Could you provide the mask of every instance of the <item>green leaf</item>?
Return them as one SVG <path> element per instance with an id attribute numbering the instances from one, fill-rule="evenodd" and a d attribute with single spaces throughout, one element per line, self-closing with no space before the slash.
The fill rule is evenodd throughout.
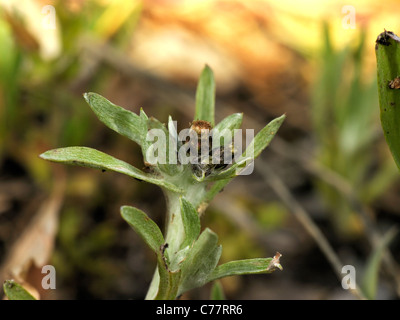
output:
<path id="1" fill-rule="evenodd" d="M 141 237 L 152 250 L 156 253 L 159 277 L 158 291 L 155 297 L 156 300 L 161 300 L 174 299 L 176 298 L 180 280 L 181 272 L 180 270 L 172 271 L 169 268 L 168 260 L 165 255 L 167 246 L 164 243 L 165 241 L 160 229 L 155 222 L 148 217 L 144 212 L 136 208 L 128 206 L 123 206 L 121 209 L 121 215 L 128 223 Z"/>
<path id="2" fill-rule="evenodd" d="M 246 163 L 258 157 L 261 153 L 270 143 L 282 124 L 286 116 L 283 115 L 273 120 L 262 129 L 257 134 L 243 153 L 239 158 L 236 163 L 232 164 L 229 168 L 218 173 L 209 176 L 204 179 L 204 181 L 216 181 L 207 192 L 200 202 L 210 202 L 214 197 L 218 193 L 237 175 L 239 170 L 245 170 Z"/>
<path id="3" fill-rule="evenodd" d="M 146 243 L 154 252 L 158 254 L 159 250 L 164 243 L 164 238 L 161 231 L 155 222 L 151 219 L 142 211 L 136 208 L 128 206 L 123 206 L 121 209 L 121 214 L 123 218 L 135 231 Z"/>
<path id="4" fill-rule="evenodd" d="M 216 147 L 225 145 L 222 133 L 223 134 L 224 130 L 227 130 L 231 132 L 232 138 L 233 140 L 234 136 L 234 129 L 239 129 L 242 123 L 243 117 L 243 113 L 235 113 L 230 115 L 225 118 L 220 122 L 212 129 L 211 134 L 218 132 L 221 136 L 220 141 L 219 139 L 219 144 L 214 147 Z M 215 141 L 213 138 L 213 149 Z"/>
<path id="5" fill-rule="evenodd" d="M 376 44 L 377 74 L 381 124 L 383 129 L 385 138 L 397 166 L 400 169 L 400 110 L 400 40 L 396 35 L 389 31 L 385 31 L 379 35 Z"/>
<path id="6" fill-rule="evenodd" d="M 148 118 L 148 117 L 144 111 L 143 108 L 140 108 L 140 112 L 139 117 L 141 118 L 143 122 L 147 122 Z"/>
<path id="7" fill-rule="evenodd" d="M 161 179 L 158 179 L 144 172 L 121 160 L 115 158 L 98 150 L 86 147 L 68 147 L 66 148 L 62 148 L 49 150 L 39 156 L 44 159 L 55 162 L 73 165 L 88 167 L 103 170 L 109 170 L 125 174 L 134 178 L 158 185 L 169 190 L 176 192 L 183 192 L 183 190 L 176 186 Z"/>
<path id="8" fill-rule="evenodd" d="M 224 293 L 223 288 L 220 282 L 221 281 L 215 281 L 212 287 L 211 291 L 211 295 L 210 299 L 213 300 L 226 300 L 225 294 Z"/>
<path id="9" fill-rule="evenodd" d="M 174 124 L 173 120 L 171 116 L 169 116 L 168 119 L 168 130 L 171 137 L 175 144 L 176 143 L 177 145 L 178 141 L 178 137 L 177 130 Z"/>
<path id="10" fill-rule="evenodd" d="M 206 177 L 201 179 L 196 179 L 199 181 L 215 181 L 222 180 L 231 179 L 235 177 L 240 174 L 240 171 L 245 169 L 247 165 L 255 159 L 248 157 L 250 158 L 240 158 L 237 162 L 233 164 L 227 169 L 210 175 Z"/>
<path id="11" fill-rule="evenodd" d="M 207 281 L 211 281 L 225 277 L 230 276 L 237 275 L 260 274 L 271 273 L 277 268 L 281 268 L 278 261 L 276 265 L 272 265 L 274 258 L 254 258 L 256 259 L 251 259 L 232 261 L 221 265 L 214 269 L 214 270 L 209 276 Z"/>
<path id="12" fill-rule="evenodd" d="M 174 160 L 173 158 L 174 163 L 177 163 L 178 151 L 178 136 L 177 129 L 175 125 L 171 116 L 169 116 L 168 121 L 168 138 L 169 136 L 168 143 L 168 147 L 175 151 L 176 151 L 175 156 Z M 175 174 L 182 171 L 183 167 L 175 164 L 173 170 L 173 174 Z M 171 160 L 169 154 L 168 155 L 168 159 Z"/>
<path id="13" fill-rule="evenodd" d="M 392 228 L 385 234 L 380 243 L 375 249 L 372 253 L 367 262 L 366 265 L 367 266 L 363 276 L 362 282 L 362 286 L 363 292 L 368 299 L 375 299 L 377 288 L 378 281 L 379 271 L 380 266 L 384 252 L 387 248 L 390 243 L 395 237 L 397 234 L 397 229 Z"/>
<path id="14" fill-rule="evenodd" d="M 147 134 L 147 128 L 146 124 L 141 117 L 132 112 L 114 104 L 105 98 L 98 94 L 90 92 L 83 95 L 85 99 L 98 118 L 102 122 L 111 129 L 124 136 L 134 141 L 138 144 L 141 145 Z"/>
<path id="15" fill-rule="evenodd" d="M 140 108 L 140 111 L 139 116 L 143 124 L 145 125 L 146 129 L 146 134 L 142 136 L 141 146 L 144 162 L 147 163 L 148 161 L 147 156 L 146 158 L 148 148 L 149 148 L 152 142 L 146 140 L 148 131 L 148 122 L 149 118 L 148 117 L 142 108 Z"/>
<path id="16" fill-rule="evenodd" d="M 231 131 L 235 129 L 239 129 L 241 126 L 243 118 L 243 113 L 235 113 L 230 115 L 225 118 L 214 127 L 213 130 L 216 130 L 221 131 L 225 129 L 231 130 Z"/>
<path id="17" fill-rule="evenodd" d="M 252 141 L 247 147 L 246 150 L 239 159 L 238 161 L 242 160 L 240 159 L 251 158 L 256 159 L 260 154 L 269 144 L 272 140 L 285 119 L 287 115 L 283 115 L 273 120 L 269 123 L 261 130 L 257 134 Z"/>
<path id="18" fill-rule="evenodd" d="M 183 223 L 184 228 L 185 232 L 185 239 L 181 247 L 182 248 L 188 246 L 192 246 L 194 242 L 198 237 L 200 233 L 201 227 L 199 215 L 193 205 L 182 196 L 180 199 L 180 204 Z"/>
<path id="19" fill-rule="evenodd" d="M 154 299 L 157 300 L 172 300 L 176 298 L 178 294 L 178 290 L 180 282 L 181 274 L 181 270 L 174 271 L 170 271 L 162 252 L 160 250 L 157 256 L 158 267 L 159 277 L 159 285 L 157 294 Z"/>
<path id="20" fill-rule="evenodd" d="M 185 260 L 182 264 L 182 275 L 181 284 L 178 291 L 178 295 L 188 290 L 204 285 L 208 280 L 209 274 L 213 271 L 219 260 L 221 253 L 222 247 L 217 245 L 218 241 L 218 237 L 214 232 L 207 228 L 202 233 L 189 252 Z"/>
<path id="21" fill-rule="evenodd" d="M 214 126 L 215 100 L 215 85 L 214 76 L 212 71 L 209 66 L 206 65 L 202 72 L 197 88 L 196 95 L 196 101 L 195 120 L 204 120 L 210 122 L 212 127 Z"/>
<path id="22" fill-rule="evenodd" d="M 179 170 L 177 163 L 177 158 L 173 159 L 170 159 L 170 147 L 175 149 L 177 152 L 177 144 L 170 146 L 170 133 L 166 126 L 158 120 L 152 117 L 147 121 L 148 129 L 157 129 L 162 130 L 165 138 L 165 157 L 166 163 L 159 163 L 158 166 L 162 172 L 166 173 L 171 176 L 175 175 Z M 171 140 L 174 140 L 173 131 L 172 133 Z M 175 156 L 178 155 L 176 151 Z M 147 140 L 146 143 L 150 143 Z M 149 146 L 145 149 L 147 150 Z"/>
<path id="23" fill-rule="evenodd" d="M 4 292 L 6 296 L 7 296 L 9 300 L 36 300 L 30 293 L 19 284 L 15 282 L 12 280 L 6 280 L 3 285 Z"/>

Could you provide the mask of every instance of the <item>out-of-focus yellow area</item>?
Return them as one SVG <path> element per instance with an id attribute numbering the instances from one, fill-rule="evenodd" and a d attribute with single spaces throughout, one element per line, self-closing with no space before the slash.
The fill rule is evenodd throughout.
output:
<path id="1" fill-rule="evenodd" d="M 317 52 L 321 46 L 321 24 L 325 21 L 330 24 L 332 33 L 332 44 L 339 48 L 352 42 L 361 28 L 368 29 L 367 43 L 374 43 L 377 34 L 385 29 L 394 30 L 399 27 L 398 14 L 400 3 L 395 0 L 377 2 L 373 0 L 335 1 L 258 0 L 254 1 L 236 0 L 223 1 L 215 0 L 155 0 L 133 1 L 117 0 L 113 1 L 99 0 L 84 1 L 78 0 L 65 1 L 64 10 L 85 14 L 86 3 L 94 2 L 105 9 L 94 23 L 93 30 L 102 38 L 106 39 L 113 35 L 138 7 L 142 7 L 142 15 L 140 27 L 133 33 L 132 56 L 148 68 L 163 68 L 162 72 L 188 72 L 193 68 L 198 72 L 205 61 L 226 72 L 215 72 L 226 82 L 238 73 L 237 67 L 232 59 L 244 66 L 260 72 L 271 59 L 286 62 L 276 44 L 286 45 L 308 55 Z M 54 30 L 44 29 L 41 23 L 46 12 L 42 11 L 44 6 L 53 5 L 56 1 L 23 0 L 18 2 L 11 0 L 1 0 L 0 4 L 10 14 L 16 15 L 22 19 L 27 32 L 40 44 L 40 51 L 43 58 L 54 58 L 62 54 L 60 35 L 63 26 L 58 25 Z M 373 60 L 373 46 L 369 46 L 368 53 L 369 63 Z M 355 10 L 354 25 L 350 26 L 349 15 Z M 203 39 L 199 44 L 196 37 Z M 17 36 L 24 36 L 16 30 Z M 215 55 L 215 50 L 221 51 Z"/>

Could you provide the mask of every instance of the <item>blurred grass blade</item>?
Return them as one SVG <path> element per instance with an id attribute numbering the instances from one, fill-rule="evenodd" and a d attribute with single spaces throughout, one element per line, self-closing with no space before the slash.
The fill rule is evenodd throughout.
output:
<path id="1" fill-rule="evenodd" d="M 182 293 L 193 288 L 199 287 L 205 284 L 208 280 L 209 275 L 216 266 L 221 255 L 222 247 L 217 245 L 218 241 L 218 237 L 214 232 L 207 228 L 201 233 L 201 234 L 191 249 L 182 265 L 182 279 L 178 294 Z"/>
<path id="2" fill-rule="evenodd" d="M 6 280 L 3 285 L 4 292 L 6 296 L 7 296 L 9 300 L 36 300 L 30 293 L 19 284 L 15 282 L 12 280 Z"/>
<path id="3" fill-rule="evenodd" d="M 377 75 L 381 122 L 385 138 L 397 166 L 400 170 L 400 83 L 400 39 L 390 31 L 385 31 L 378 36 L 376 43 Z"/>
<path id="4" fill-rule="evenodd" d="M 161 231 L 155 222 L 151 219 L 142 211 L 136 208 L 128 206 L 123 206 L 121 209 L 121 214 L 124 219 L 135 231 L 157 255 L 161 247 L 164 243 L 164 238 Z"/>
<path id="5" fill-rule="evenodd" d="M 118 172 L 132 177 L 141 180 L 158 185 L 175 192 L 183 192 L 180 188 L 163 180 L 155 178 L 149 175 L 127 163 L 95 149 L 84 147 L 67 147 L 47 151 L 40 155 L 40 157 L 46 160 L 66 164 L 75 165 L 103 170 L 108 170 Z"/>
<path id="6" fill-rule="evenodd" d="M 215 281 L 213 285 L 211 290 L 211 294 L 210 299 L 213 300 L 226 300 L 225 294 L 224 293 L 223 288 L 220 282 L 221 281 Z"/>
<path id="7" fill-rule="evenodd" d="M 381 242 L 377 248 L 373 251 L 366 265 L 366 269 L 363 276 L 362 282 L 362 286 L 363 292 L 367 298 L 373 300 L 376 296 L 380 265 L 381 263 L 384 252 L 387 248 L 390 243 L 395 237 L 398 231 L 396 228 L 391 228 L 384 236 L 381 240 Z"/>
<path id="8" fill-rule="evenodd" d="M 221 265 L 216 268 L 209 276 L 208 281 L 212 281 L 218 279 L 229 276 L 237 275 L 256 274 L 261 274 L 270 273 L 277 269 L 282 269 L 279 263 L 279 256 L 277 260 L 278 261 L 274 261 L 275 258 L 259 258 L 242 260 L 232 261 Z"/>
<path id="9" fill-rule="evenodd" d="M 182 216 L 183 224 L 185 232 L 185 240 L 182 245 L 181 248 L 188 246 L 192 246 L 194 242 L 198 237 L 200 233 L 201 229 L 200 219 L 198 214 L 196 210 L 190 202 L 185 199 L 187 198 L 181 197 L 180 200 L 180 204 Z"/>
<path id="10" fill-rule="evenodd" d="M 201 74 L 197 88 L 196 93 L 196 97 L 195 120 L 204 120 L 210 122 L 212 126 L 214 126 L 215 100 L 215 92 L 216 88 L 213 73 L 209 66 L 206 65 Z"/>
<path id="11" fill-rule="evenodd" d="M 146 124 L 141 117 L 132 112 L 114 104 L 105 98 L 98 94 L 89 92 L 84 94 L 85 99 L 96 115 L 106 126 L 120 134 L 134 141 L 141 146 L 144 139 L 145 139 L 147 132 L 147 128 Z"/>

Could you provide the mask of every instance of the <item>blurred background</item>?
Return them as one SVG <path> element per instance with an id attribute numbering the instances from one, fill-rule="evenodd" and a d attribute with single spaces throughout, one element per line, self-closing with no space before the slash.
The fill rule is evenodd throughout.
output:
<path id="1" fill-rule="evenodd" d="M 400 223 L 400 177 L 386 145 L 380 127 L 376 80 L 375 39 L 384 29 L 399 33 L 400 2 L 393 0 L 312 1 L 178 0 L 71 0 L 67 1 L 33 0 L 14 1 L 0 0 L 0 282 L 12 278 L 24 283 L 43 299 L 144 299 L 156 264 L 155 257 L 119 215 L 120 205 L 133 205 L 143 210 L 163 228 L 165 204 L 160 188 L 118 174 L 45 162 L 37 156 L 50 148 L 80 145 L 92 147 L 141 167 L 142 161 L 139 146 L 105 127 L 93 114 L 82 97 L 83 92 L 97 92 L 117 104 L 135 112 L 142 107 L 148 115 L 166 123 L 169 114 L 178 122 L 178 130 L 185 129 L 193 118 L 195 90 L 201 70 L 206 63 L 213 69 L 217 85 L 216 122 L 235 112 L 244 112 L 243 128 L 258 130 L 275 117 L 285 113 L 288 117 L 270 146 L 255 163 L 255 173 L 239 177 L 214 199 L 201 222 L 218 233 L 223 249 L 221 261 L 272 256 L 278 251 L 282 254 L 281 263 L 284 269 L 268 275 L 229 277 L 221 281 L 227 299 L 357 299 L 357 295 L 341 288 L 340 266 L 351 265 L 355 267 L 358 286 L 367 298 L 398 299 L 400 291 L 400 239 L 395 229 Z M 41 269 L 46 263 L 56 267 L 56 290 L 41 290 Z M 210 284 L 182 295 L 182 299 L 207 299 L 210 295 Z"/>

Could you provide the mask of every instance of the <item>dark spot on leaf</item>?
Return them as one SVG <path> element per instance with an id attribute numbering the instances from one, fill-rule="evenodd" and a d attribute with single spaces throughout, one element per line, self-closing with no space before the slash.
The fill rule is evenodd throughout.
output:
<path id="1" fill-rule="evenodd" d="M 166 243 L 162 245 L 161 244 L 161 249 L 163 256 L 164 254 L 166 249 L 167 249 L 169 245 L 170 244 Z"/>
<path id="2" fill-rule="evenodd" d="M 378 44 L 386 46 L 392 45 L 391 44 L 389 41 L 389 39 L 394 39 L 392 40 L 398 41 L 400 40 L 392 31 L 388 31 L 384 30 L 385 31 L 380 34 L 379 34 L 376 40 L 376 44 L 375 49 L 379 48 L 378 47 Z"/>
<path id="3" fill-rule="evenodd" d="M 103 173 L 107 171 L 104 169 L 101 170 Z"/>
<path id="4" fill-rule="evenodd" d="M 389 88 L 392 89 L 400 89 L 400 77 L 396 77 L 396 78 L 390 81 L 388 85 Z"/>
<path id="5" fill-rule="evenodd" d="M 390 102 L 390 105 L 393 106 L 395 105 L 395 102 Z M 386 109 L 385 110 L 386 112 Z"/>
<path id="6" fill-rule="evenodd" d="M 161 245 L 160 250 L 162 255 L 162 259 L 164 263 L 165 269 L 168 270 L 169 270 L 169 269 L 165 255 L 165 249 L 169 248 L 168 247 L 168 243 L 166 243 Z"/>
<path id="7" fill-rule="evenodd" d="M 151 166 L 147 165 L 143 167 L 142 170 L 143 171 L 148 174 L 150 174 L 154 173 L 154 170 Z"/>

